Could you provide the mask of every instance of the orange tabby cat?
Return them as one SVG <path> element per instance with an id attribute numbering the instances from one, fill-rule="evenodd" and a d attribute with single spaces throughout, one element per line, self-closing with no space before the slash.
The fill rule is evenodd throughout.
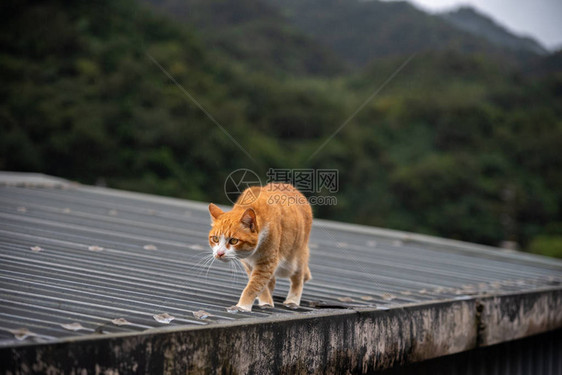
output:
<path id="1" fill-rule="evenodd" d="M 212 228 L 209 233 L 209 242 L 215 258 L 225 261 L 240 259 L 250 279 L 242 293 L 237 305 L 229 308 L 229 311 L 250 311 L 256 298 L 260 307 L 274 307 L 272 296 L 275 285 L 276 276 L 289 278 L 291 283 L 289 292 L 284 304 L 292 309 L 299 306 L 304 282 L 308 281 L 311 277 L 308 265 L 309 253 L 308 243 L 312 220 L 312 209 L 305 197 L 291 185 L 274 183 L 261 187 L 251 187 L 245 190 L 239 198 L 231 211 L 225 212 L 211 202 L 209 209 L 212 221 Z"/>

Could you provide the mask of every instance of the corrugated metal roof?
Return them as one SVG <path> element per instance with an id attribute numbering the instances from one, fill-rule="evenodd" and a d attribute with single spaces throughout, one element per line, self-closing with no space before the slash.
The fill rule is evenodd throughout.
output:
<path id="1" fill-rule="evenodd" d="M 66 338 L 100 334 L 141 332 L 166 325 L 155 320 L 154 315 L 166 313 L 175 317 L 170 326 L 215 326 L 229 321 L 256 318 L 264 321 L 285 316 L 290 317 L 327 308 L 366 307 L 381 309 L 398 308 L 416 303 L 465 299 L 475 295 L 529 291 L 560 284 L 562 280 L 562 262 L 533 255 L 387 230 L 315 220 L 310 243 L 312 280 L 305 285 L 302 308 L 295 312 L 280 305 L 288 290 L 288 282 L 280 280 L 274 294 L 277 307 L 264 311 L 256 307 L 252 313 L 229 314 L 225 308 L 236 303 L 247 279 L 242 269 L 233 264 L 211 263 L 207 240 L 209 218 L 205 204 L 73 184 L 37 175 L 0 174 L 0 346 L 13 346 L 36 342 L 57 342 Z M 203 309 L 210 316 L 198 319 L 193 313 Z M 115 325 L 112 320 L 120 318 L 127 320 L 129 325 Z M 82 328 L 72 331 L 71 323 L 79 323 Z"/>

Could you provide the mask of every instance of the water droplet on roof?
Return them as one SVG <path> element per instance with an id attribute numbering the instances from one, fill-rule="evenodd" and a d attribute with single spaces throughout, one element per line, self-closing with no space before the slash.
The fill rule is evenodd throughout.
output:
<path id="1" fill-rule="evenodd" d="M 38 246 L 32 246 L 34 247 L 30 247 L 31 251 L 35 253 L 37 253 L 43 251 L 43 248 L 42 248 Z"/>
<path id="2" fill-rule="evenodd" d="M 365 301 L 369 301 L 373 300 L 373 297 L 369 296 L 361 296 L 360 298 Z"/>
<path id="3" fill-rule="evenodd" d="M 152 251 L 157 250 L 157 247 L 154 245 L 152 244 L 148 244 L 142 247 L 146 250 L 150 250 Z"/>
<path id="4" fill-rule="evenodd" d="M 241 311 L 245 311 L 239 307 L 235 305 L 227 308 L 226 307 L 226 311 L 230 313 L 236 314 Z"/>
<path id="5" fill-rule="evenodd" d="M 83 327 L 80 323 L 74 322 L 76 323 L 64 324 L 60 324 L 61 327 L 68 330 L 75 331 L 81 330 L 85 330 L 87 328 Z"/>
<path id="6" fill-rule="evenodd" d="M 396 298 L 397 297 L 390 293 L 384 293 L 383 292 L 382 297 L 384 300 L 388 300 L 388 301 L 392 300 Z"/>
<path id="7" fill-rule="evenodd" d="M 161 313 L 163 314 L 159 314 L 153 315 L 153 317 L 157 322 L 165 324 L 169 324 L 171 321 L 175 319 L 176 318 L 172 316 L 167 313 Z"/>
<path id="8" fill-rule="evenodd" d="M 195 245 L 189 245 L 188 247 L 193 250 L 204 250 L 204 246 L 203 248 L 202 246 L 198 244 L 193 244 Z"/>
<path id="9" fill-rule="evenodd" d="M 201 319 L 205 319 L 211 315 L 207 312 L 203 310 L 198 310 L 200 311 L 193 312 L 193 314 L 196 318 Z"/>
<path id="10" fill-rule="evenodd" d="M 99 252 L 104 250 L 104 248 L 96 245 L 93 245 L 88 247 L 88 250 L 95 252 Z"/>
<path id="11" fill-rule="evenodd" d="M 133 324 L 131 323 L 125 319 L 123 318 L 117 318 L 112 320 L 112 323 L 118 326 L 127 325 Z"/>
<path id="12" fill-rule="evenodd" d="M 13 329 L 8 331 L 13 334 L 16 339 L 22 341 L 20 340 L 24 340 L 28 337 L 32 337 L 37 335 L 26 328 L 20 328 L 18 329 Z"/>

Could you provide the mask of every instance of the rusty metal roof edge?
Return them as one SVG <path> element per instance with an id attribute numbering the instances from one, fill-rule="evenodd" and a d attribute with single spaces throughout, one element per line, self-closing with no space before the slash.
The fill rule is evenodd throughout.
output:
<path id="1" fill-rule="evenodd" d="M 476 296 L 466 299 L 416 304 L 388 310 L 359 310 L 333 311 L 302 315 L 287 319 L 257 319 L 219 325 L 211 325 L 195 329 L 157 329 L 138 334 L 92 336 L 58 342 L 55 349 L 43 344 L 0 348 L 0 357 L 9 360 L 4 366 L 17 370 L 18 361 L 27 360 L 26 365 L 38 369 L 51 366 L 60 370 L 74 371 L 84 367 L 84 363 L 97 365 L 100 360 L 105 361 L 121 372 L 130 372 L 140 365 L 146 369 L 175 372 L 200 371 L 211 367 L 218 372 L 235 373 L 268 373 L 275 367 L 281 373 L 325 373 L 342 367 L 360 373 L 383 369 L 460 352 L 541 333 L 562 327 L 562 287 L 524 293 L 511 293 L 498 296 Z M 68 361 L 69 356 L 76 361 Z"/>
<path id="2" fill-rule="evenodd" d="M 206 325 L 199 325 L 165 326 L 148 329 L 142 332 L 129 332 L 105 334 L 90 334 L 79 336 L 68 337 L 48 342 L 22 342 L 21 344 L 4 347 L 0 346 L 0 350 L 7 348 L 14 348 L 82 342 L 87 341 L 108 340 L 157 334 L 164 334 L 213 329 L 225 329 L 235 327 L 242 327 L 250 325 L 272 324 L 323 318 L 351 316 L 355 314 L 378 314 L 382 315 L 394 310 L 407 311 L 413 309 L 466 302 L 476 302 L 493 299 L 508 299 L 514 297 L 522 297 L 534 295 L 541 295 L 545 293 L 559 292 L 561 296 L 559 305 L 560 315 L 558 328 L 562 328 L 562 286 L 553 286 L 551 287 L 541 287 L 534 290 L 471 295 L 460 295 L 454 298 L 409 303 L 392 308 L 353 306 L 346 308 L 331 308 L 304 312 L 300 314 L 282 314 L 265 317 L 248 318 L 241 320 L 223 321 L 225 320 L 213 321 Z M 500 302 L 495 305 L 501 305 L 501 300 Z"/>

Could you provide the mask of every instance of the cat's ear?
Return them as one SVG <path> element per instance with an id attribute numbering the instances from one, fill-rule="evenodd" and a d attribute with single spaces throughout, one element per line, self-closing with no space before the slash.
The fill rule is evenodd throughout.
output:
<path id="1" fill-rule="evenodd" d="M 209 211 L 211 218 L 212 222 L 213 222 L 219 218 L 224 212 L 219 207 L 212 203 L 210 203 L 209 206 Z"/>
<path id="2" fill-rule="evenodd" d="M 256 228 L 256 216 L 255 212 L 252 208 L 248 208 L 244 213 L 241 218 L 241 222 L 242 224 L 253 232 Z"/>

